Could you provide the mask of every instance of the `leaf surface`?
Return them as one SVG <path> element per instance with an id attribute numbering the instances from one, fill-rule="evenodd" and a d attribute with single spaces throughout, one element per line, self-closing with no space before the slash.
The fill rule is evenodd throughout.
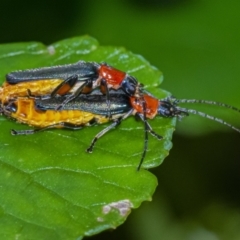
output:
<path id="1" fill-rule="evenodd" d="M 143 201 L 150 200 L 157 184 L 155 176 L 142 168 L 151 168 L 160 165 L 172 146 L 171 139 L 175 124 L 175 119 L 167 119 L 157 118 L 149 121 L 154 130 L 165 137 L 161 142 L 149 135 L 149 145 L 147 155 L 141 170 L 136 171 L 143 149 L 144 137 L 143 124 L 132 117 L 128 118 L 118 127 L 108 133 L 98 141 L 92 154 L 84 152 L 94 136 L 109 124 L 90 127 L 77 131 L 55 129 L 28 136 L 11 136 L 10 129 L 29 129 L 30 127 L 22 125 L 1 116 L 0 121 L 1 134 L 0 139 L 1 154 L 0 159 L 0 235 L 6 239 L 80 239 L 84 236 L 89 236 L 110 228 L 115 228 L 126 219 L 132 208 L 137 208 Z M 165 97 L 168 93 L 158 88 L 162 78 L 161 73 L 140 56 L 134 54 L 120 47 L 112 47 L 100 46 L 96 40 L 87 36 L 63 40 L 47 47 L 40 43 L 33 42 L 8 44 L 0 45 L 0 75 L 3 83 L 6 73 L 15 70 L 57 65 L 75 62 L 79 60 L 101 62 L 105 62 L 134 76 L 152 93 L 159 98 Z"/>

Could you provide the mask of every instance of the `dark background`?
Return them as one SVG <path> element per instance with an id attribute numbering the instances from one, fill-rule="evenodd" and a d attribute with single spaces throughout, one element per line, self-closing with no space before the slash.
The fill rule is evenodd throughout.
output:
<path id="1" fill-rule="evenodd" d="M 208 99 L 225 102 L 240 107 L 239 91 L 240 87 L 240 2 L 236 0 L 229 1 L 205 0 L 132 0 L 98 1 L 88 0 L 28 1 L 20 1 L 15 0 L 0 2 L 0 43 L 30 41 L 39 41 L 48 45 L 56 41 L 73 36 L 88 34 L 98 39 L 102 45 L 123 46 L 135 53 L 141 54 L 164 73 L 165 81 L 161 86 L 179 98 L 196 98 Z M 184 239 L 205 240 L 228 239 L 240 239 L 240 155 L 239 151 L 240 141 L 240 135 L 224 126 L 199 117 L 192 116 L 179 123 L 173 138 L 173 148 L 162 166 L 151 171 L 158 176 L 159 185 L 152 202 L 143 204 L 140 209 L 133 211 L 126 223 L 113 232 L 105 232 L 91 239 L 129 239 L 145 240 L 158 239 L 168 240 Z M 210 113 L 217 114 L 240 128 L 239 114 L 227 111 L 216 112 L 213 107 L 207 107 Z"/>

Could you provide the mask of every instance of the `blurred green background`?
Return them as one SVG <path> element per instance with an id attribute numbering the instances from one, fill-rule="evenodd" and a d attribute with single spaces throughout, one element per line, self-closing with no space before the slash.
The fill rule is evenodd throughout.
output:
<path id="1" fill-rule="evenodd" d="M 194 0 L 132 0 L 98 1 L 88 0 L 28 1 L 0 1 L 0 43 L 28 41 L 38 41 L 48 44 L 69 37 L 88 34 L 98 39 L 101 45 L 123 46 L 130 50 L 143 56 L 163 72 L 165 79 L 161 86 L 179 98 L 190 98 L 207 99 L 225 102 L 240 107 L 240 100 L 239 96 L 240 82 L 240 1 Z M 169 240 L 184 239 L 195 240 L 240 239 L 240 154 L 239 150 L 240 140 L 240 135 L 224 126 L 196 116 L 192 116 L 179 122 L 173 140 L 174 146 L 164 164 L 158 168 L 151 171 L 158 176 L 159 186 L 151 203 L 146 203 L 139 209 L 132 213 L 126 223 L 112 232 L 105 232 L 91 239 L 108 239 Z M 200 109 L 221 117 L 239 127 L 239 114 L 228 111 L 215 111 L 214 107 L 208 106 Z M 193 109 L 198 107 L 190 105 Z"/>

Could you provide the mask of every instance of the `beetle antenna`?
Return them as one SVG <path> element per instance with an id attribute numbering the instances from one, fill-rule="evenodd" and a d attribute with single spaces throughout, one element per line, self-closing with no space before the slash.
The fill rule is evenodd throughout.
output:
<path id="1" fill-rule="evenodd" d="M 175 99 L 175 102 L 178 103 L 195 103 L 214 105 L 230 109 L 235 111 L 240 112 L 240 109 L 230 105 L 224 103 L 213 101 L 205 100 L 189 99 Z"/>
<path id="2" fill-rule="evenodd" d="M 227 126 L 240 133 L 240 129 L 236 127 L 221 119 L 210 115 L 203 112 L 192 109 L 183 108 L 177 107 L 177 111 L 178 110 L 181 112 L 186 112 L 191 114 L 198 115 L 202 117 L 207 118 L 211 120 L 215 121 Z M 239 111 L 239 109 L 235 108 L 233 108 L 230 106 L 233 110 Z M 226 105 L 225 104 L 221 105 L 225 107 L 230 105 Z"/>
<path id="3" fill-rule="evenodd" d="M 146 155 L 146 153 L 148 146 L 148 126 L 146 114 L 146 102 L 144 98 L 143 99 L 142 103 L 143 111 L 143 115 L 144 131 L 144 147 L 141 159 L 139 164 L 137 168 L 137 171 L 139 171 L 143 162 L 144 159 Z"/>

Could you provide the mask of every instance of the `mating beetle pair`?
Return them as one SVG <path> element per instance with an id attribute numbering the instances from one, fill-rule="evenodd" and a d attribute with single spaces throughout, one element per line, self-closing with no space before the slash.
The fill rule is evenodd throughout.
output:
<path id="1" fill-rule="evenodd" d="M 165 99 L 159 100 L 146 92 L 141 84 L 133 77 L 108 65 L 81 61 L 74 64 L 20 71 L 9 73 L 6 77 L 6 81 L 0 89 L 0 112 L 5 115 L 20 122 L 38 128 L 31 130 L 12 130 L 12 135 L 26 134 L 30 134 L 50 128 L 63 128 L 78 129 L 95 123 L 100 124 L 112 121 L 110 125 L 96 135 L 93 140 L 87 151 L 92 152 L 94 145 L 98 139 L 110 130 L 118 125 L 125 119 L 132 115 L 136 116 L 143 121 L 144 125 L 145 135 L 144 148 L 138 170 L 140 168 L 146 154 L 148 141 L 148 132 L 161 141 L 161 136 L 154 132 L 147 120 L 155 118 L 156 116 L 167 117 L 176 117 L 181 118 L 189 114 L 196 114 L 217 121 L 230 127 L 239 132 L 240 130 L 222 120 L 194 110 L 179 107 L 178 103 L 201 103 L 212 104 L 233 109 L 239 111 L 238 109 L 228 105 L 216 102 L 192 100 L 181 100 L 170 97 Z"/>

